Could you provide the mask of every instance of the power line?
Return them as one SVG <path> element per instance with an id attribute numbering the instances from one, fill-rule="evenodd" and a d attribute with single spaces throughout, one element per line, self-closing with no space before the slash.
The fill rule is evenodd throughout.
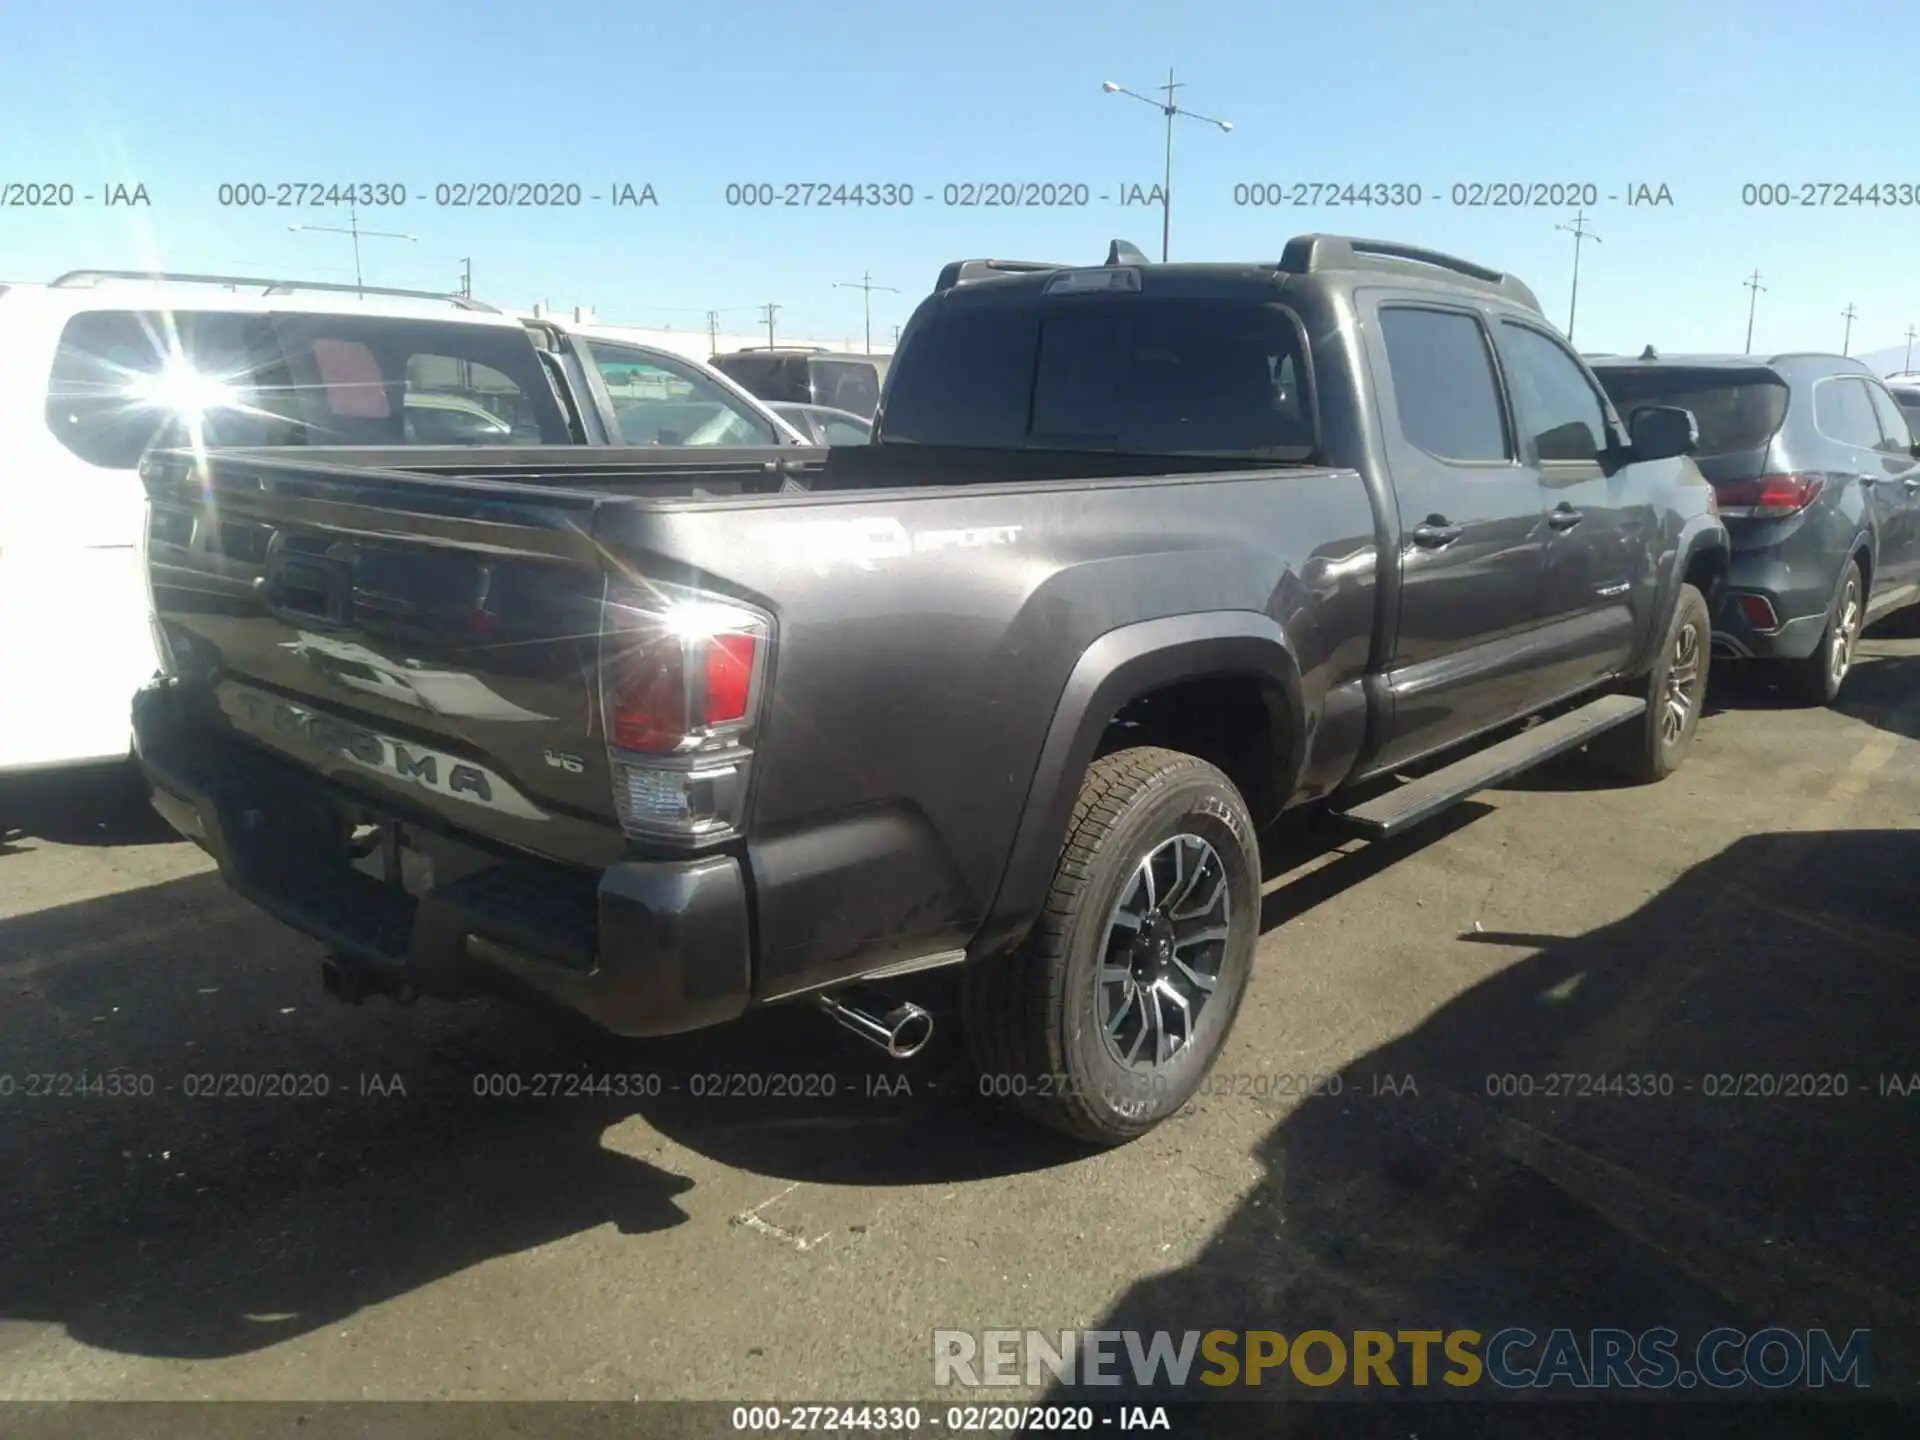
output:
<path id="1" fill-rule="evenodd" d="M 1109 81 L 1102 82 L 1102 90 L 1108 94 L 1119 93 L 1151 105 L 1162 112 L 1166 120 L 1164 150 L 1162 263 L 1167 262 L 1170 244 L 1171 185 L 1174 122 L 1176 118 L 1185 117 L 1215 126 L 1224 133 L 1231 133 L 1233 123 L 1198 114 L 1175 103 L 1175 92 L 1185 86 L 1176 82 L 1174 69 L 1170 65 L 1168 82 L 1164 86 L 1152 87 L 1165 93 L 1165 100 L 1156 100 Z"/>
<path id="2" fill-rule="evenodd" d="M 365 238 L 391 238 L 413 242 L 417 241 L 419 237 L 408 233 L 368 231 L 359 228 L 357 218 L 357 208 L 350 208 L 350 229 L 311 225 L 289 225 L 289 232 L 312 232 L 351 235 L 353 243 L 356 288 L 361 290 L 364 298 L 360 248 L 360 239 Z"/>
<path id="3" fill-rule="evenodd" d="M 868 354 L 872 354 L 871 333 L 871 295 L 874 289 L 892 293 L 900 293 L 896 287 L 876 285 L 871 281 L 870 273 L 864 271 L 861 282 L 834 282 L 834 288 L 857 288 L 863 290 L 863 306 L 865 318 L 865 349 Z"/>
<path id="4" fill-rule="evenodd" d="M 1584 228 L 1586 218 L 1582 209 L 1577 212 L 1572 225 L 1555 225 L 1556 229 L 1573 235 L 1575 239 L 1572 285 L 1567 336 L 1569 343 L 1573 340 L 1577 303 L 1580 255 L 1583 242 L 1590 239 L 1600 244 L 1600 237 Z"/>
<path id="5" fill-rule="evenodd" d="M 1751 354 L 1755 308 L 1757 304 L 1757 295 L 1767 288 L 1760 284 L 1760 272 L 1756 269 L 1748 279 L 1742 282 L 1744 287 L 1751 290 L 1745 352 Z"/>

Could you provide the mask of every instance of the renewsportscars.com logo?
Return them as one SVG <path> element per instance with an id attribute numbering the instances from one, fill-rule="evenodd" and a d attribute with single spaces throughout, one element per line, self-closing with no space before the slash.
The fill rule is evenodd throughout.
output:
<path id="1" fill-rule="evenodd" d="M 1254 1387 L 1470 1388 L 1600 1390 L 1784 1389 L 1867 1388 L 1872 1384 L 1871 1332 L 1858 1328 L 1839 1341 L 1826 1330 L 1771 1327 L 1751 1332 L 1725 1327 L 1709 1330 L 1687 1345 L 1674 1328 L 1535 1331 L 1513 1326 L 1487 1335 L 1475 1330 L 1309 1330 L 1291 1336 L 1267 1330 L 1153 1331 L 936 1330 L 932 1339 L 935 1387 L 1119 1387 L 1206 1392 Z"/>

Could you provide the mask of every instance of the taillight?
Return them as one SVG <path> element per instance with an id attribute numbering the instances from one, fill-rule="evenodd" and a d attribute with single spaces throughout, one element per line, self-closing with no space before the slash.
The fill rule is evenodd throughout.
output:
<path id="1" fill-rule="evenodd" d="M 684 840 L 725 839 L 737 834 L 742 823 L 747 773 L 771 639 L 771 619 L 758 610 L 724 599 L 674 587 L 610 590 L 604 603 L 601 643 L 602 697 L 616 804 L 624 830 L 633 836 Z"/>
<path id="2" fill-rule="evenodd" d="M 1770 633 L 1781 628 L 1778 616 L 1771 602 L 1767 597 L 1757 594 L 1742 594 L 1737 597 L 1739 609 L 1750 626 L 1757 632 Z"/>
<path id="3" fill-rule="evenodd" d="M 1817 473 L 1794 473 L 1768 476 L 1750 480 L 1716 482 L 1714 488 L 1718 496 L 1721 515 L 1752 518 L 1779 518 L 1793 515 L 1807 508 L 1824 488 L 1825 475 Z"/>

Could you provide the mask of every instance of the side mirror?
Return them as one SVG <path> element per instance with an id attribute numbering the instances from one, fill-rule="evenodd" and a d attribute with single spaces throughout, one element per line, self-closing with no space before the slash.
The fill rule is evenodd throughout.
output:
<path id="1" fill-rule="evenodd" d="M 1649 405 L 1637 409 L 1630 419 L 1630 439 L 1634 459 L 1642 461 L 1660 460 L 1692 454 L 1698 446 L 1699 434 L 1697 422 L 1692 412 L 1682 407 Z"/>

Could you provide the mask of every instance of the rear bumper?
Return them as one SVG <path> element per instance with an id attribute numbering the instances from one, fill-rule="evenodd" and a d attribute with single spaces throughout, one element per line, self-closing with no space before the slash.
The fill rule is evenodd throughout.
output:
<path id="1" fill-rule="evenodd" d="M 456 995 L 474 987 L 530 991 L 618 1035 L 641 1036 L 675 1033 L 724 1022 L 745 1010 L 750 996 L 750 941 L 746 889 L 738 860 L 722 855 L 675 862 L 622 862 L 596 875 L 518 855 L 479 850 L 453 837 L 416 832 L 422 851 L 455 877 L 413 893 L 357 869 L 319 819 L 357 802 L 330 782 L 226 736 L 185 716 L 172 688 L 162 683 L 139 692 L 134 705 L 135 749 L 161 816 L 213 856 L 227 885 L 242 897 L 361 967 L 429 994 Z"/>
<path id="2" fill-rule="evenodd" d="M 1829 574 L 1786 563 L 1775 550 L 1734 553 L 1729 576 L 1713 620 L 1714 646 L 1719 653 L 1754 659 L 1800 659 L 1812 654 L 1819 644 L 1838 580 L 1838 570 Z M 1742 606 L 1742 596 L 1760 597 L 1772 609 L 1777 625 L 1763 628 L 1748 617 Z"/>

